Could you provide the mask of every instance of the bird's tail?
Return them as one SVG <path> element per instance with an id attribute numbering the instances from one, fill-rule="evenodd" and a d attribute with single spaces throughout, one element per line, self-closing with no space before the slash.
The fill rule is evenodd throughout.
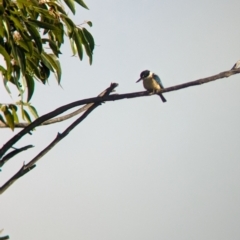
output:
<path id="1" fill-rule="evenodd" d="M 167 101 L 162 94 L 158 94 L 162 101 L 163 102 L 167 102 Z"/>

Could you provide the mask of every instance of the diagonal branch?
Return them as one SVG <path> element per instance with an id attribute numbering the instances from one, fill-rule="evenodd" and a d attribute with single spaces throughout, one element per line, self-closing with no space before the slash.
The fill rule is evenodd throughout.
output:
<path id="1" fill-rule="evenodd" d="M 1 161 L 0 162 L 0 167 L 2 167 L 7 161 L 23 151 L 24 151 L 35 146 L 31 145 L 28 145 L 26 146 L 25 146 L 21 148 L 16 149 L 5 155 Z"/>
<path id="2" fill-rule="evenodd" d="M 65 129 L 63 133 L 58 133 L 57 137 L 44 149 L 26 165 L 24 164 L 19 171 L 15 174 L 1 187 L 0 188 L 0 194 L 1 194 L 5 191 L 18 179 L 34 168 L 37 161 L 40 159 L 49 151 L 59 142 L 65 137 L 80 123 L 96 108 L 102 104 L 99 102 L 91 104 L 86 112 L 76 120 L 67 128 Z M 116 86 L 118 85 L 114 83 L 110 85 L 111 86 L 99 95 L 101 96 L 105 96 L 110 94 Z"/>
<path id="3" fill-rule="evenodd" d="M 23 137 L 23 136 L 29 132 L 34 128 L 38 126 L 44 122 L 74 107 L 86 104 L 93 103 L 98 103 L 106 101 L 114 101 L 129 98 L 134 98 L 138 97 L 149 96 L 149 93 L 146 91 L 142 92 L 138 92 L 122 94 L 115 94 L 107 96 L 90 98 L 77 101 L 71 103 L 60 107 L 51 112 L 48 113 L 40 117 L 34 121 L 8 141 L 0 150 L 0 159 L 5 154 L 7 150 Z M 226 71 L 210 77 L 200 79 L 171 87 L 163 89 L 164 90 L 158 91 L 161 93 L 179 90 L 185 88 L 192 86 L 200 85 L 206 83 L 219 79 L 224 78 L 240 73 L 240 69 L 235 69 L 227 71 Z"/>
<path id="4" fill-rule="evenodd" d="M 59 118 L 59 121 L 62 121 L 70 118 L 84 111 L 85 111 L 90 108 L 93 104 L 94 103 L 89 103 L 77 110 L 72 113 L 71 113 Z M 20 151 L 13 151 L 3 157 L 0 161 L 0 167 L 1 167 L 11 158 L 15 155 L 19 153 Z M 115 83 L 112 83 L 109 88 L 106 89 L 97 96 L 100 97 L 108 95 L 112 92 L 111 89 L 113 89 L 117 87 L 119 85 Z M 53 118 L 55 119 L 51 119 L 43 123 L 44 124 L 50 124 L 52 120 L 56 119 L 58 118 Z M 21 151 L 26 150 L 26 147 L 22 150 Z M 16 154 L 12 154 L 16 152 Z M 34 147 L 31 145 L 30 145 L 30 146 Z"/>

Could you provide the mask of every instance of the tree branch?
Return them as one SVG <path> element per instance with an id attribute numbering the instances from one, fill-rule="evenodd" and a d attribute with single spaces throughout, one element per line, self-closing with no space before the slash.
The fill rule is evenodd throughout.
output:
<path id="1" fill-rule="evenodd" d="M 0 168 L 10 159 L 21 152 L 33 147 L 35 146 L 31 145 L 28 145 L 26 146 L 25 146 L 21 148 L 16 149 L 5 155 L 1 161 L 0 162 Z"/>
<path id="2" fill-rule="evenodd" d="M 56 123 L 64 121 L 69 119 L 87 110 L 89 106 L 87 103 L 86 105 L 73 112 L 60 117 L 58 117 L 51 119 L 48 120 L 39 125 L 40 126 L 42 126 Z M 14 128 L 24 128 L 28 126 L 30 124 L 27 122 L 24 122 L 20 123 L 16 123 L 14 124 Z M 4 123 L 0 121 L 0 128 L 9 128 L 9 126 Z"/>
<path id="3" fill-rule="evenodd" d="M 96 103 L 89 104 L 88 108 L 85 113 L 72 123 L 69 127 L 65 129 L 63 133 L 58 133 L 57 137 L 44 149 L 26 165 L 24 163 L 20 170 L 9 179 L 0 189 L 0 194 L 1 194 L 5 191 L 18 179 L 34 168 L 37 161 L 41 158 L 49 151 L 59 142 L 65 137 L 81 122 L 97 107 L 102 104 L 100 102 Z M 116 86 L 118 85 L 114 83 L 110 85 L 111 86 L 99 95 L 101 96 L 105 96 L 110 94 Z"/>
<path id="4" fill-rule="evenodd" d="M 240 73 L 240 69 L 238 68 L 239 69 L 234 69 L 220 73 L 216 75 L 207 78 L 199 79 L 195 81 L 189 82 L 164 89 L 160 92 L 168 92 L 178 90 L 192 86 L 194 86 L 210 82 L 219 79 L 231 76 L 232 75 Z M 57 123 L 63 121 L 64 121 L 79 114 L 80 113 L 84 112 L 88 107 L 87 105 L 69 114 L 60 117 L 49 119 L 35 127 L 42 126 Z M 129 93 L 132 94 L 138 94 L 133 96 L 132 97 L 134 97 L 151 96 L 147 93 L 149 92 L 139 92 L 135 93 Z M 30 125 L 26 122 L 21 122 L 23 123 L 18 123 L 13 127 L 18 128 L 24 128 Z M 0 121 L 0 128 L 8 128 L 10 127 Z M 111 99 L 105 101 L 111 101 L 123 99 L 121 96 L 124 96 L 120 94 L 121 95 L 117 95 L 121 98 L 117 99 Z M 126 98 L 131 98 L 131 95 L 130 97 L 123 97 Z"/>
<path id="5" fill-rule="evenodd" d="M 149 96 L 149 92 L 145 91 L 143 92 L 138 92 L 122 94 L 114 94 L 107 96 L 90 98 L 77 101 L 71 103 L 60 107 L 55 110 L 44 115 L 40 117 L 34 121 L 8 141 L 0 150 L 0 159 L 5 154 L 7 150 L 23 137 L 23 136 L 29 132 L 34 128 L 38 126 L 44 122 L 74 107 L 86 104 L 93 103 L 98 103 L 108 101 L 114 101 L 129 98 L 134 98 L 138 97 Z M 240 73 L 240 69 L 234 69 L 232 70 L 226 71 L 210 77 L 200 79 L 171 87 L 160 90 L 159 93 L 161 93 L 179 90 L 185 88 L 192 86 L 200 85 L 206 83 L 219 79 L 224 78 Z"/>

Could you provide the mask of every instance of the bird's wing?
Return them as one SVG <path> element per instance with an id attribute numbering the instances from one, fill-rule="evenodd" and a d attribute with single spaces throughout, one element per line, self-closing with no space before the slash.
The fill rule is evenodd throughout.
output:
<path id="1" fill-rule="evenodd" d="M 161 88 L 163 89 L 164 87 L 159 76 L 155 74 L 153 74 L 153 78 L 157 81 Z"/>

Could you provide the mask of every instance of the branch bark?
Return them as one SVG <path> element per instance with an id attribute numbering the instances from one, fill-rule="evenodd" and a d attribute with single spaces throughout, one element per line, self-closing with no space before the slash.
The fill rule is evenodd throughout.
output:
<path id="1" fill-rule="evenodd" d="M 88 108 L 85 112 L 85 113 L 72 123 L 69 127 L 65 129 L 63 133 L 58 133 L 57 137 L 44 149 L 26 165 L 24 163 L 20 170 L 16 173 L 4 184 L 2 186 L 0 189 L 0 195 L 4 192 L 18 179 L 34 168 L 36 167 L 36 162 L 40 159 L 48 152 L 59 142 L 64 138 L 80 123 L 97 107 L 102 104 L 100 102 L 96 103 L 89 104 Z M 118 85 L 113 83 L 113 84 L 99 95 L 100 96 L 105 96 L 110 94 L 116 86 Z"/>
<path id="2" fill-rule="evenodd" d="M 4 154 L 17 142 L 26 134 L 28 133 L 34 128 L 40 125 L 44 122 L 55 117 L 60 114 L 74 107 L 75 107 L 86 104 L 93 103 L 97 103 L 109 101 L 114 101 L 129 98 L 134 98 L 138 97 L 149 96 L 149 92 L 146 91 L 142 92 L 138 92 L 122 94 L 114 94 L 107 96 L 90 98 L 73 102 L 69 104 L 60 107 L 55 110 L 44 115 L 40 117 L 34 121 L 22 130 L 7 142 L 0 150 L 0 160 Z M 235 69 L 219 73 L 219 74 L 189 82 L 174 86 L 163 89 L 158 93 L 162 93 L 174 91 L 193 86 L 195 86 L 210 82 L 219 79 L 229 77 L 236 74 L 240 73 L 240 67 L 239 69 Z"/>
<path id="3" fill-rule="evenodd" d="M 87 103 L 86 105 L 73 112 L 60 117 L 58 117 L 51 119 L 48 120 L 39 125 L 40 126 L 42 126 L 56 123 L 64 121 L 69 119 L 87 110 L 89 106 Z M 14 128 L 24 128 L 28 126 L 30 124 L 27 122 L 21 122 L 23 123 L 18 123 L 14 125 Z M 9 128 L 9 126 L 0 121 L 0 128 Z"/>
<path id="4" fill-rule="evenodd" d="M 240 68 L 236 69 L 234 69 L 220 73 L 216 75 L 209 77 L 200 79 L 190 82 L 185 83 L 171 87 L 167 88 L 159 92 L 168 92 L 182 89 L 183 88 L 192 87 L 190 86 L 195 86 L 213 81 L 219 79 L 229 77 L 235 74 L 236 74 L 240 73 Z M 37 126 L 35 127 L 42 126 L 57 123 L 63 121 L 64 121 L 81 113 L 85 111 L 88 107 L 87 105 L 69 114 L 63 116 L 50 119 L 43 122 Z M 148 92 L 146 91 L 144 92 L 140 92 L 125 94 L 118 94 L 119 98 L 111 99 L 106 100 L 106 101 L 110 101 L 119 100 L 125 98 L 130 98 L 146 96 L 150 96 Z M 15 128 L 24 128 L 30 125 L 26 122 L 22 122 L 22 123 L 15 124 Z M 10 127 L 0 121 L 0 128 L 8 128 Z M 128 95 L 130 96 L 125 96 Z"/>

